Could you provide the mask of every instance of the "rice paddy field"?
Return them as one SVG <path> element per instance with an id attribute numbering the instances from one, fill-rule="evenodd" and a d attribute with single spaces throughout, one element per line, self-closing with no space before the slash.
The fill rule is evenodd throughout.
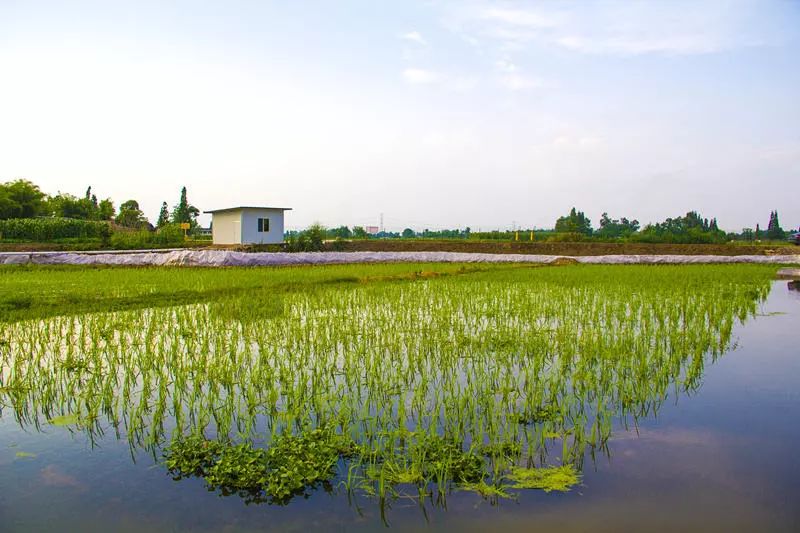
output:
<path id="1" fill-rule="evenodd" d="M 0 531 L 206 531 L 402 530 L 617 531 L 621 530 L 800 531 L 800 347 L 800 296 L 794 282 L 776 281 L 773 265 L 604 266 L 600 265 L 378 264 L 274 268 L 0 267 Z"/>

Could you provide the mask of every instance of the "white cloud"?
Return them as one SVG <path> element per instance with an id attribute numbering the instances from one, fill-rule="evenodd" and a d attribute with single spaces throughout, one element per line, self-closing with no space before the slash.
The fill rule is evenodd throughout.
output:
<path id="1" fill-rule="evenodd" d="M 436 85 L 457 92 L 466 92 L 475 88 L 479 82 L 479 78 L 472 76 L 454 75 L 436 71 L 418 68 L 407 68 L 402 73 L 402 77 L 406 83 L 416 85 Z"/>
<path id="2" fill-rule="evenodd" d="M 415 43 L 422 46 L 427 46 L 427 42 L 419 32 L 415 31 L 411 31 L 401 35 L 401 39 Z"/>
<path id="3" fill-rule="evenodd" d="M 710 0 L 702 3 L 677 1 L 661 3 L 633 3 L 625 1 L 592 1 L 548 3 L 532 5 L 512 2 L 499 9 L 494 3 L 483 2 L 466 8 L 460 3 L 452 3 L 444 24 L 452 30 L 474 39 L 491 40 L 503 50 L 521 50 L 533 44 L 552 46 L 587 54 L 638 55 L 655 53 L 677 55 L 704 54 L 735 48 L 760 44 L 779 37 L 763 33 L 759 25 L 750 23 L 758 13 L 759 3 L 753 0 L 726 1 Z"/>
<path id="4" fill-rule="evenodd" d="M 501 59 L 495 63 L 496 67 L 501 71 L 510 73 L 518 70 L 518 67 L 512 62 L 506 59 Z"/>
<path id="5" fill-rule="evenodd" d="M 489 20 L 495 20 L 513 26 L 521 26 L 529 28 L 551 28 L 557 25 L 556 19 L 553 16 L 547 15 L 532 9 L 505 9 L 491 8 L 486 10 L 482 13 L 482 17 Z"/>
<path id="6" fill-rule="evenodd" d="M 443 75 L 434 71 L 417 68 L 407 68 L 402 73 L 403 78 L 407 83 L 414 84 L 430 84 L 439 82 L 444 79 Z"/>
<path id="7" fill-rule="evenodd" d="M 544 87 L 545 85 L 542 81 L 536 78 L 528 77 L 518 74 L 508 74 L 500 78 L 501 85 L 508 89 L 515 91 L 520 90 L 535 89 Z"/>

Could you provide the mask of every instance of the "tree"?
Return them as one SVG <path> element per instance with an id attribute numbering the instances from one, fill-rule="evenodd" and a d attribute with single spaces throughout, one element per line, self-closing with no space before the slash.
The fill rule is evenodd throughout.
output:
<path id="1" fill-rule="evenodd" d="M 113 219 L 115 214 L 115 208 L 113 202 L 109 197 L 99 202 L 97 210 L 97 219 L 100 220 L 104 220 L 104 221 Z"/>
<path id="2" fill-rule="evenodd" d="M 327 229 L 318 222 L 315 222 L 301 235 L 306 238 L 308 242 L 308 251 L 317 251 L 322 250 L 324 240 L 327 234 Z"/>
<path id="3" fill-rule="evenodd" d="M 0 184 L 0 218 L 32 218 L 40 215 L 45 212 L 45 194 L 40 190 L 38 186 L 27 180 L 19 179 L 8 183 Z"/>
<path id="4" fill-rule="evenodd" d="M 170 222 L 170 215 L 167 202 L 165 200 L 162 204 L 156 226 L 160 228 L 164 226 Z"/>
<path id="5" fill-rule="evenodd" d="M 349 227 L 344 225 L 339 227 L 328 230 L 328 235 L 333 238 L 347 239 L 351 237 L 352 233 Z"/>
<path id="6" fill-rule="evenodd" d="M 405 228 L 402 232 L 402 237 L 405 238 L 411 238 L 415 237 L 415 231 L 410 228 Z"/>
<path id="7" fill-rule="evenodd" d="M 555 225 L 555 232 L 574 233 L 582 233 L 588 235 L 592 233 L 591 223 L 589 219 L 585 216 L 583 212 L 579 212 L 573 207 L 568 216 L 558 218 Z"/>
<path id="8" fill-rule="evenodd" d="M 187 190 L 185 186 L 181 190 L 181 194 L 179 202 L 173 209 L 172 218 L 174 223 L 190 223 L 193 227 L 197 225 L 196 220 L 197 216 L 199 216 L 199 210 L 195 207 L 189 204 L 187 198 Z"/>
<path id="9" fill-rule="evenodd" d="M 146 227 L 148 222 L 140 208 L 138 202 L 134 200 L 129 200 L 120 204 L 119 213 L 115 220 L 116 223 L 122 226 L 139 229 Z"/>
<path id="10" fill-rule="evenodd" d="M 93 218 L 92 205 L 91 200 L 86 198 L 79 198 L 67 193 L 60 193 L 50 198 L 47 203 L 50 213 L 54 216 L 59 217 L 88 220 Z"/>
<path id="11" fill-rule="evenodd" d="M 728 238 L 727 234 L 718 228 L 716 219 L 702 218 L 696 211 L 689 211 L 686 215 L 673 218 L 667 218 L 664 222 L 647 225 L 640 233 L 636 235 L 636 240 L 647 242 L 693 243 L 718 243 L 725 242 Z"/>
<path id="12" fill-rule="evenodd" d="M 770 213 L 770 218 L 767 229 L 766 234 L 766 239 L 776 240 L 785 239 L 785 232 L 780 226 L 777 210 Z"/>
<path id="13" fill-rule="evenodd" d="M 637 219 L 629 220 L 623 216 L 620 220 L 615 219 L 611 219 L 605 211 L 602 215 L 599 223 L 601 227 L 594 233 L 600 237 L 615 238 L 627 237 L 639 230 L 639 223 Z"/>
<path id="14" fill-rule="evenodd" d="M 366 238 L 369 236 L 368 235 L 366 231 L 363 227 L 359 226 L 355 226 L 352 231 L 353 233 L 353 237 L 359 239 Z"/>

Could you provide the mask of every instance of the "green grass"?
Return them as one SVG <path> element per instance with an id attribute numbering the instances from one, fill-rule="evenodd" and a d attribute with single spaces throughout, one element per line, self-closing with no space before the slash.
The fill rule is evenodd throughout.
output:
<path id="1" fill-rule="evenodd" d="M 735 345 L 734 326 L 753 317 L 769 289 L 775 265 L 589 266 L 542 267 L 523 265 L 384 264 L 311 267 L 199 269 L 177 268 L 0 267 L 0 413 L 25 427 L 84 433 L 90 441 L 117 434 L 133 448 L 151 451 L 175 477 L 201 476 L 211 489 L 252 500 L 285 503 L 318 487 L 387 501 L 404 495 L 439 503 L 454 489 L 470 490 L 492 500 L 528 490 L 564 491 L 579 483 L 584 459 L 608 453 L 608 442 L 616 428 L 656 415 L 662 403 L 700 388 L 706 368 Z"/>

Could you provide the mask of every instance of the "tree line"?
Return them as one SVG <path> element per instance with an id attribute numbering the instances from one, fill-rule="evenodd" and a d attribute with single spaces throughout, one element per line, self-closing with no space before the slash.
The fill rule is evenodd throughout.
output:
<path id="1" fill-rule="evenodd" d="M 745 228 L 740 232 L 725 232 L 719 228 L 716 218 L 704 218 L 695 210 L 680 216 L 642 226 L 638 220 L 624 217 L 612 219 L 605 211 L 601 216 L 598 227 L 594 228 L 585 213 L 573 207 L 566 215 L 557 218 L 552 230 L 542 229 L 511 231 L 474 232 L 468 227 L 463 229 L 417 230 L 406 228 L 401 232 L 382 231 L 376 234 L 369 234 L 363 226 L 325 228 L 317 224 L 308 230 L 286 232 L 290 241 L 302 240 L 302 234 L 312 235 L 314 239 L 417 238 L 438 239 L 513 239 L 531 232 L 541 238 L 556 240 L 620 240 L 636 242 L 699 243 L 720 243 L 732 240 L 784 240 L 788 233 L 781 226 L 777 210 L 770 212 L 769 221 L 764 231 L 757 223 L 755 229 Z M 135 199 L 126 200 L 116 208 L 111 198 L 98 199 L 90 185 L 81 197 L 67 193 L 47 194 L 37 185 L 27 180 L 20 179 L 0 184 L 0 220 L 40 218 L 44 217 L 65 219 L 110 222 L 121 227 L 142 230 L 160 230 L 166 226 L 187 223 L 195 230 L 200 210 L 188 202 L 186 187 L 182 187 L 178 201 L 172 208 L 164 200 L 155 224 L 151 224 Z"/>
<path id="2" fill-rule="evenodd" d="M 406 228 L 401 232 L 382 231 L 371 235 L 361 226 L 341 226 L 329 228 L 316 224 L 304 231 L 289 231 L 286 236 L 292 241 L 303 243 L 304 236 L 315 241 L 344 239 L 397 238 L 502 240 L 530 240 L 573 241 L 593 240 L 604 241 L 620 241 L 654 243 L 722 243 L 734 240 L 784 240 L 790 233 L 781 228 L 777 211 L 771 211 L 767 229 L 762 231 L 758 223 L 755 229 L 745 228 L 740 232 L 726 232 L 719 228 L 717 219 L 702 217 L 697 211 L 691 211 L 683 215 L 642 226 L 638 220 L 624 217 L 612 218 L 605 212 L 600 216 L 599 227 L 594 228 L 590 219 L 582 212 L 573 207 L 566 215 L 557 218 L 552 229 L 530 229 L 483 231 L 474 232 L 469 226 L 463 229 L 417 230 Z"/>
<path id="3" fill-rule="evenodd" d="M 82 197 L 60 192 L 54 195 L 49 195 L 42 191 L 39 186 L 27 180 L 20 179 L 0 184 L 0 220 L 48 217 L 83 220 L 112 222 L 125 228 L 155 230 L 170 224 L 189 223 L 192 228 L 197 228 L 197 220 L 200 210 L 188 202 L 186 186 L 182 188 L 179 199 L 171 211 L 166 201 L 162 203 L 160 214 L 155 225 L 151 224 L 142 211 L 137 200 L 131 199 L 122 202 L 117 210 L 111 198 L 99 200 L 90 185 Z"/>

